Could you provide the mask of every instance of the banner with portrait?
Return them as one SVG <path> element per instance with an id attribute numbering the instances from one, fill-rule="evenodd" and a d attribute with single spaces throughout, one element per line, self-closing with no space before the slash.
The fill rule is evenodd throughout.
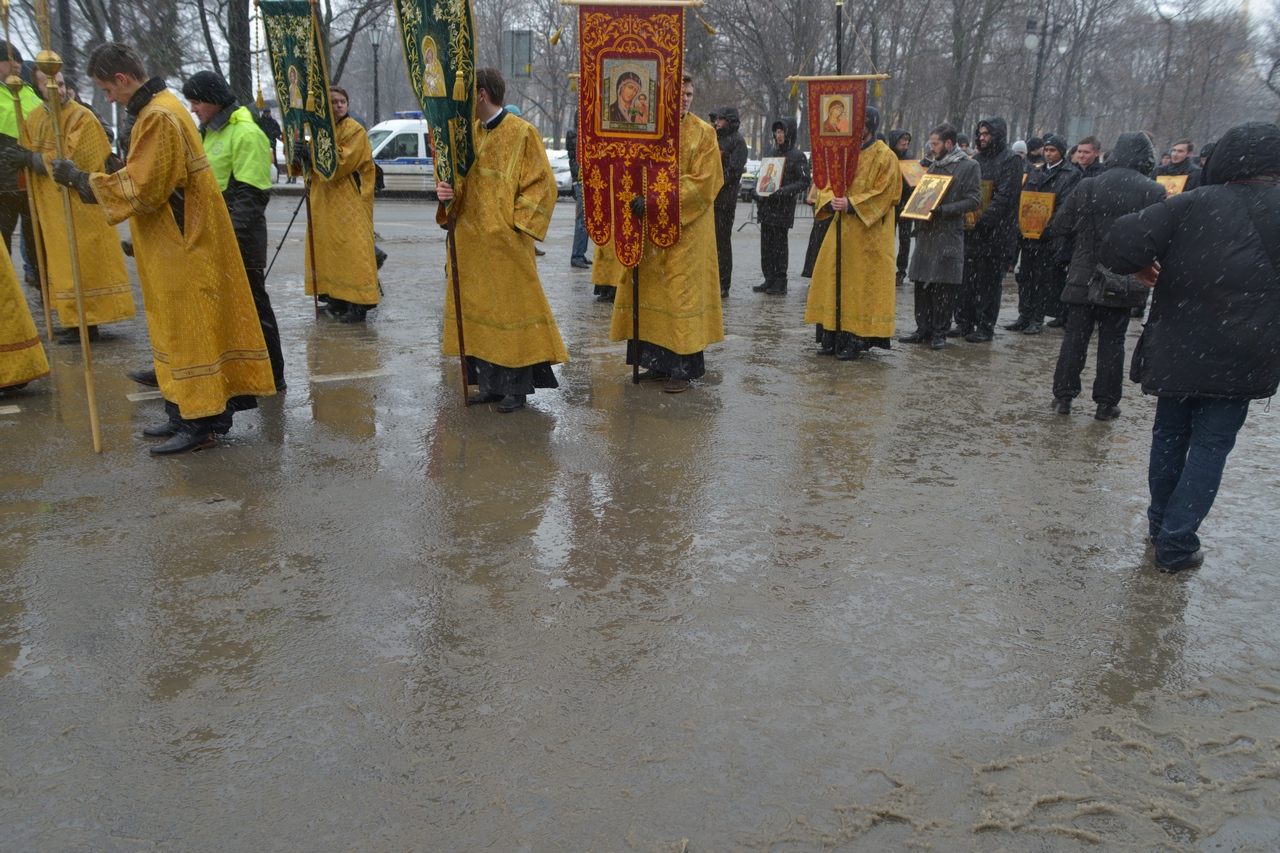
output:
<path id="1" fill-rule="evenodd" d="M 643 196 L 646 201 L 645 229 L 652 243 L 665 249 L 675 245 L 680 235 L 679 192 L 679 134 L 684 48 L 684 9 L 680 7 L 590 5 L 579 7 L 580 67 L 578 145 L 586 229 L 594 242 L 603 246 L 612 241 L 620 263 L 627 268 L 639 264 L 644 236 L 638 220 L 630 214 L 630 200 Z"/>
<path id="2" fill-rule="evenodd" d="M 426 0 L 394 0 L 409 81 L 431 131 L 435 149 L 434 160 L 435 180 L 456 186 L 467 175 L 475 156 L 472 139 L 475 92 L 475 32 L 471 0 L 448 0 L 441 2 Z"/>
<path id="3" fill-rule="evenodd" d="M 866 110 L 867 88 L 865 79 L 832 79 L 828 80 L 809 80 L 808 85 L 808 111 L 811 151 L 812 172 L 815 185 L 821 188 L 828 187 L 838 197 L 844 197 L 856 173 L 862 141 Z"/>
<path id="4" fill-rule="evenodd" d="M 279 101 L 286 158 L 295 141 L 311 139 L 314 165 L 317 174 L 331 178 L 337 167 L 336 139 L 324 47 L 313 6 L 306 0 L 260 0 L 258 7 L 264 26 L 273 79 Z"/>

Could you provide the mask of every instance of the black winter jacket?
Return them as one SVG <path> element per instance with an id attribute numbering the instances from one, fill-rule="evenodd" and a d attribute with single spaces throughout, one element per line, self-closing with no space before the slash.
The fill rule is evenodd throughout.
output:
<path id="1" fill-rule="evenodd" d="M 785 118 L 774 122 L 770 131 L 783 128 L 786 141 L 780 146 L 772 145 L 764 157 L 785 157 L 785 164 L 779 188 L 766 198 L 757 196 L 758 216 L 762 223 L 782 225 L 788 228 L 793 226 L 797 199 L 808 189 L 810 178 L 808 159 L 794 145 L 797 134 L 797 125 L 795 119 Z"/>
<path id="2" fill-rule="evenodd" d="M 1202 170 L 1194 166 L 1189 156 L 1181 164 L 1170 163 L 1157 168 L 1155 172 L 1156 176 L 1173 176 L 1188 175 L 1188 180 L 1182 191 L 1188 191 L 1196 188 L 1200 185 L 1202 178 Z"/>
<path id="3" fill-rule="evenodd" d="M 1057 219 L 1065 203 L 1081 180 L 1082 173 L 1079 169 L 1064 160 L 1052 169 L 1047 165 L 1040 165 L 1028 175 L 1022 191 L 1052 193 L 1055 197 L 1053 221 Z M 1049 227 L 1039 240 L 1024 240 L 1028 245 L 1059 250 L 1066 241 L 1066 237 Z"/>
<path id="4" fill-rule="evenodd" d="M 1256 399 L 1272 396 L 1280 383 L 1280 126 L 1257 122 L 1234 127 L 1219 140 L 1204 187 L 1174 196 L 1116 221 L 1101 247 L 1100 261 L 1116 273 L 1130 274 L 1159 261 L 1162 266 L 1132 372 L 1145 393 L 1166 396 L 1230 399 Z"/>
<path id="5" fill-rule="evenodd" d="M 1132 132 L 1121 135 L 1105 172 L 1096 178 L 1081 181 L 1053 218 L 1051 228 L 1055 234 L 1064 237 L 1074 234 L 1075 244 L 1066 284 L 1061 295 L 1062 302 L 1079 305 L 1089 304 L 1088 287 L 1098 261 L 1098 245 L 1119 217 L 1139 211 L 1166 198 L 1166 190 L 1148 176 L 1154 167 L 1155 154 L 1149 138 L 1143 133 Z"/>
<path id="6" fill-rule="evenodd" d="M 724 128 L 716 127 L 717 138 L 722 160 L 723 184 L 716 198 L 715 203 L 722 206 L 735 205 L 748 158 L 748 151 L 745 141 L 739 131 L 740 119 L 736 108 L 729 106 L 719 107 L 711 116 L 713 122 L 717 118 L 725 118 L 726 124 Z"/>
<path id="7" fill-rule="evenodd" d="M 974 158 L 981 168 L 981 181 L 992 181 L 992 194 L 990 202 L 978 219 L 975 228 L 966 234 L 965 249 L 966 255 L 993 258 L 1010 258 L 1017 247 L 1017 220 L 1023 172 L 1023 160 L 1007 148 L 1007 124 L 1001 116 L 979 121 L 978 128 L 986 127 L 992 136 L 986 149 L 978 152 Z"/>

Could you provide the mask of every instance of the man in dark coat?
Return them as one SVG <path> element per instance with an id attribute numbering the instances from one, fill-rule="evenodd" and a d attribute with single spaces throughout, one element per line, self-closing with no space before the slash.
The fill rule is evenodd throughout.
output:
<path id="1" fill-rule="evenodd" d="M 1076 158 L 1075 165 L 1085 178 L 1095 177 L 1103 173 L 1107 167 L 1102 160 L 1102 145 L 1096 136 L 1086 136 L 1078 141 L 1076 148 Z"/>
<path id="2" fill-rule="evenodd" d="M 1194 164 L 1192 157 L 1195 147 L 1190 138 L 1177 141 L 1170 151 L 1170 162 L 1157 168 L 1155 176 L 1179 176 L 1184 175 L 1188 178 L 1182 192 L 1196 188 L 1201 183 L 1201 169 Z"/>
<path id="3" fill-rule="evenodd" d="M 910 249 L 913 220 L 900 218 L 903 209 L 908 201 L 913 189 L 904 177 L 900 204 L 896 212 L 898 216 L 898 251 L 896 260 L 897 272 L 897 284 L 902 285 L 906 279 Z M 900 161 L 913 159 L 910 153 L 912 135 L 904 129 L 894 129 L 888 133 L 888 144 Z"/>
<path id="4" fill-rule="evenodd" d="M 272 165 L 278 169 L 278 165 L 275 145 L 283 136 L 282 128 L 272 115 L 271 110 L 268 108 L 263 110 L 256 120 L 258 125 L 268 139 L 271 147 Z"/>
<path id="5" fill-rule="evenodd" d="M 975 225 L 966 233 L 964 279 L 958 295 L 956 310 L 956 327 L 948 332 L 948 336 L 962 336 L 972 344 L 992 341 L 999 312 L 1003 276 L 1017 247 L 1017 219 L 1023 172 L 1023 160 L 1007 148 L 1007 124 L 1003 117 L 992 117 L 978 122 L 978 153 L 974 158 L 981 168 L 981 181 L 990 187 L 990 201 L 977 216 Z"/>
<path id="6" fill-rule="evenodd" d="M 585 226 L 583 194 L 577 150 L 577 137 L 578 113 L 575 109 L 569 128 L 565 136 L 565 140 L 575 200 L 575 215 L 574 234 L 571 249 L 571 268 L 588 269 L 593 263 L 585 257 L 590 244 Z"/>
<path id="7" fill-rule="evenodd" d="M 1062 300 L 1068 307 L 1067 321 L 1053 382 L 1054 406 L 1058 414 L 1070 414 L 1072 400 L 1081 393 L 1081 376 L 1094 326 L 1099 329 L 1096 374 L 1093 390 L 1097 420 L 1109 420 L 1118 416 L 1122 391 L 1125 336 L 1131 309 L 1091 303 L 1087 294 L 1097 266 L 1099 246 L 1117 218 L 1143 210 L 1167 197 L 1164 188 L 1148 176 L 1155 167 L 1155 153 L 1149 138 L 1141 132 L 1122 133 L 1110 156 L 1108 169 L 1096 179 L 1082 182 L 1055 215 L 1051 227 L 1058 237 L 1074 236 L 1074 250 Z"/>
<path id="8" fill-rule="evenodd" d="M 720 152 L 724 182 L 714 202 L 715 229 L 718 255 L 721 297 L 727 296 L 731 287 L 732 265 L 731 237 L 740 186 L 748 158 L 748 151 L 745 141 L 739 131 L 740 121 L 736 107 L 724 106 L 711 113 L 710 117 L 715 128 Z"/>
<path id="9" fill-rule="evenodd" d="M 920 162 L 928 168 L 928 175 L 949 175 L 953 178 L 929 220 L 903 220 L 915 225 L 916 252 L 911 257 L 909 276 L 915 284 L 915 309 L 916 331 L 898 339 L 904 343 L 929 343 L 933 349 L 944 349 L 954 303 L 954 291 L 963 279 L 964 263 L 964 215 L 980 207 L 980 167 L 956 146 L 957 130 L 944 123 L 931 132 L 928 144 L 929 158 Z"/>
<path id="10" fill-rule="evenodd" d="M 1118 274 L 1137 273 L 1154 287 L 1150 315 L 1134 357 L 1132 374 L 1147 394 L 1158 395 L 1148 473 L 1151 501 L 1147 512 L 1157 568 L 1171 573 L 1203 563 L 1197 531 L 1214 502 L 1227 457 L 1246 418 L 1250 400 L 1273 397 L 1280 382 L 1280 126 L 1257 122 L 1231 128 L 1218 142 L 1201 188 L 1182 193 L 1117 220 L 1102 245 L 1099 261 Z"/>
<path id="11" fill-rule="evenodd" d="M 770 195 L 756 197 L 761 239 L 761 261 L 764 283 L 753 287 L 753 291 L 776 295 L 786 295 L 789 258 L 788 233 L 793 225 L 797 200 L 806 192 L 810 179 L 808 159 L 795 146 L 797 125 L 794 119 L 786 118 L 774 122 L 771 128 L 775 142 L 765 154 L 766 158 L 784 158 L 785 162 L 778 188 Z"/>
<path id="12" fill-rule="evenodd" d="M 1029 335 L 1042 334 L 1045 314 L 1059 315 L 1062 310 L 1057 298 L 1065 283 L 1069 257 L 1061 257 L 1066 238 L 1046 229 L 1039 239 L 1021 238 L 1021 266 L 1017 277 L 1019 288 L 1019 318 L 1003 328 Z M 1066 139 L 1059 134 L 1048 134 L 1043 144 L 1045 163 L 1028 174 L 1022 191 L 1055 194 L 1054 217 L 1081 178 L 1081 171 L 1065 160 Z"/>

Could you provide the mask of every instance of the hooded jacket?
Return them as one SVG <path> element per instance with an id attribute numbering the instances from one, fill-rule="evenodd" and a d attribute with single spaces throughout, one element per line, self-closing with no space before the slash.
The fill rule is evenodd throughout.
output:
<path id="1" fill-rule="evenodd" d="M 929 175 L 951 175 L 952 180 L 929 220 L 902 219 L 906 223 L 913 223 L 917 249 L 910 256 L 908 276 L 911 280 L 932 283 L 959 284 L 963 279 L 964 256 L 964 215 L 979 208 L 980 200 L 980 166 L 956 146 L 951 153 L 934 161 L 921 161 L 928 169 Z"/>
<path id="2" fill-rule="evenodd" d="M 1088 287 L 1098 261 L 1099 244 L 1119 217 L 1140 211 L 1166 197 L 1164 188 L 1149 177 L 1155 165 L 1155 153 L 1149 138 L 1142 132 L 1123 133 L 1109 157 L 1110 164 L 1107 170 L 1096 178 L 1080 182 L 1054 217 L 1051 226 L 1054 233 L 1063 238 L 1074 234 L 1075 244 L 1066 284 L 1060 296 L 1065 303 L 1080 305 L 1088 304 Z"/>
<path id="3" fill-rule="evenodd" d="M 966 234 L 966 255 L 990 258 L 1011 258 L 1017 243 L 1017 219 L 1020 195 L 1022 189 L 1023 161 L 1007 147 L 1007 125 L 1003 117 L 992 117 L 978 122 L 978 129 L 986 128 L 992 136 L 985 150 L 979 150 L 973 159 L 980 165 L 982 181 L 992 183 L 992 195 L 989 203 L 978 219 L 975 228 Z"/>
<path id="4" fill-rule="evenodd" d="M 1149 395 L 1228 399 L 1256 399 L 1272 396 L 1280 383 L 1280 126 L 1254 121 L 1231 129 L 1218 141 L 1204 186 L 1166 199 L 1116 221 L 1101 246 L 1099 260 L 1116 273 L 1130 274 L 1159 261 L 1162 267 L 1154 290 L 1150 314 L 1135 355 L 1131 375 Z"/>
<path id="5" fill-rule="evenodd" d="M 748 155 L 746 143 L 739 131 L 740 119 L 736 108 L 729 106 L 722 106 L 709 115 L 714 125 L 716 118 L 722 118 L 727 122 L 723 128 L 716 127 L 717 141 L 720 149 L 722 170 L 724 182 L 714 202 L 719 206 L 736 205 L 742 177 L 745 171 Z"/>
<path id="6" fill-rule="evenodd" d="M 793 226 L 797 199 L 807 190 L 810 180 L 809 162 L 804 154 L 796 149 L 797 123 L 792 117 L 775 121 L 771 127 L 771 133 L 780 128 L 784 131 L 784 141 L 782 145 L 773 144 L 766 153 L 765 157 L 785 157 L 785 164 L 779 187 L 772 195 L 758 198 L 758 215 L 761 222 L 789 227 Z"/>
<path id="7" fill-rule="evenodd" d="M 899 160 L 913 160 L 909 153 L 899 153 L 896 146 L 899 140 L 904 136 L 911 137 L 910 133 L 904 129 L 895 129 L 888 132 L 887 143 Z M 912 192 L 913 188 L 904 176 L 903 181 L 901 199 L 897 209 L 898 215 L 902 212 Z M 910 221 L 900 219 L 899 226 L 906 228 L 910 228 Z"/>

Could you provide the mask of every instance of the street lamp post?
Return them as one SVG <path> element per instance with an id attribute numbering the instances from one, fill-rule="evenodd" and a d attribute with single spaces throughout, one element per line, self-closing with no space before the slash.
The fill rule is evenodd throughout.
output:
<path id="1" fill-rule="evenodd" d="M 1056 22 L 1051 29 L 1047 18 L 1040 22 L 1028 18 L 1024 46 L 1029 50 L 1037 51 L 1036 65 L 1029 111 L 1028 127 L 1026 139 L 1035 135 L 1035 123 L 1037 103 L 1041 86 L 1044 67 L 1046 47 L 1049 42 L 1057 40 L 1059 29 Z M 1065 42 L 1058 42 L 1057 49 L 1060 54 L 1065 54 L 1070 46 Z M 1037 25 L 1040 26 L 1037 34 Z"/>
<path id="2" fill-rule="evenodd" d="M 373 122 L 376 126 L 380 121 L 379 84 L 378 64 L 379 60 L 379 50 L 381 39 L 381 31 L 376 25 L 370 28 L 369 37 L 373 55 Z"/>

